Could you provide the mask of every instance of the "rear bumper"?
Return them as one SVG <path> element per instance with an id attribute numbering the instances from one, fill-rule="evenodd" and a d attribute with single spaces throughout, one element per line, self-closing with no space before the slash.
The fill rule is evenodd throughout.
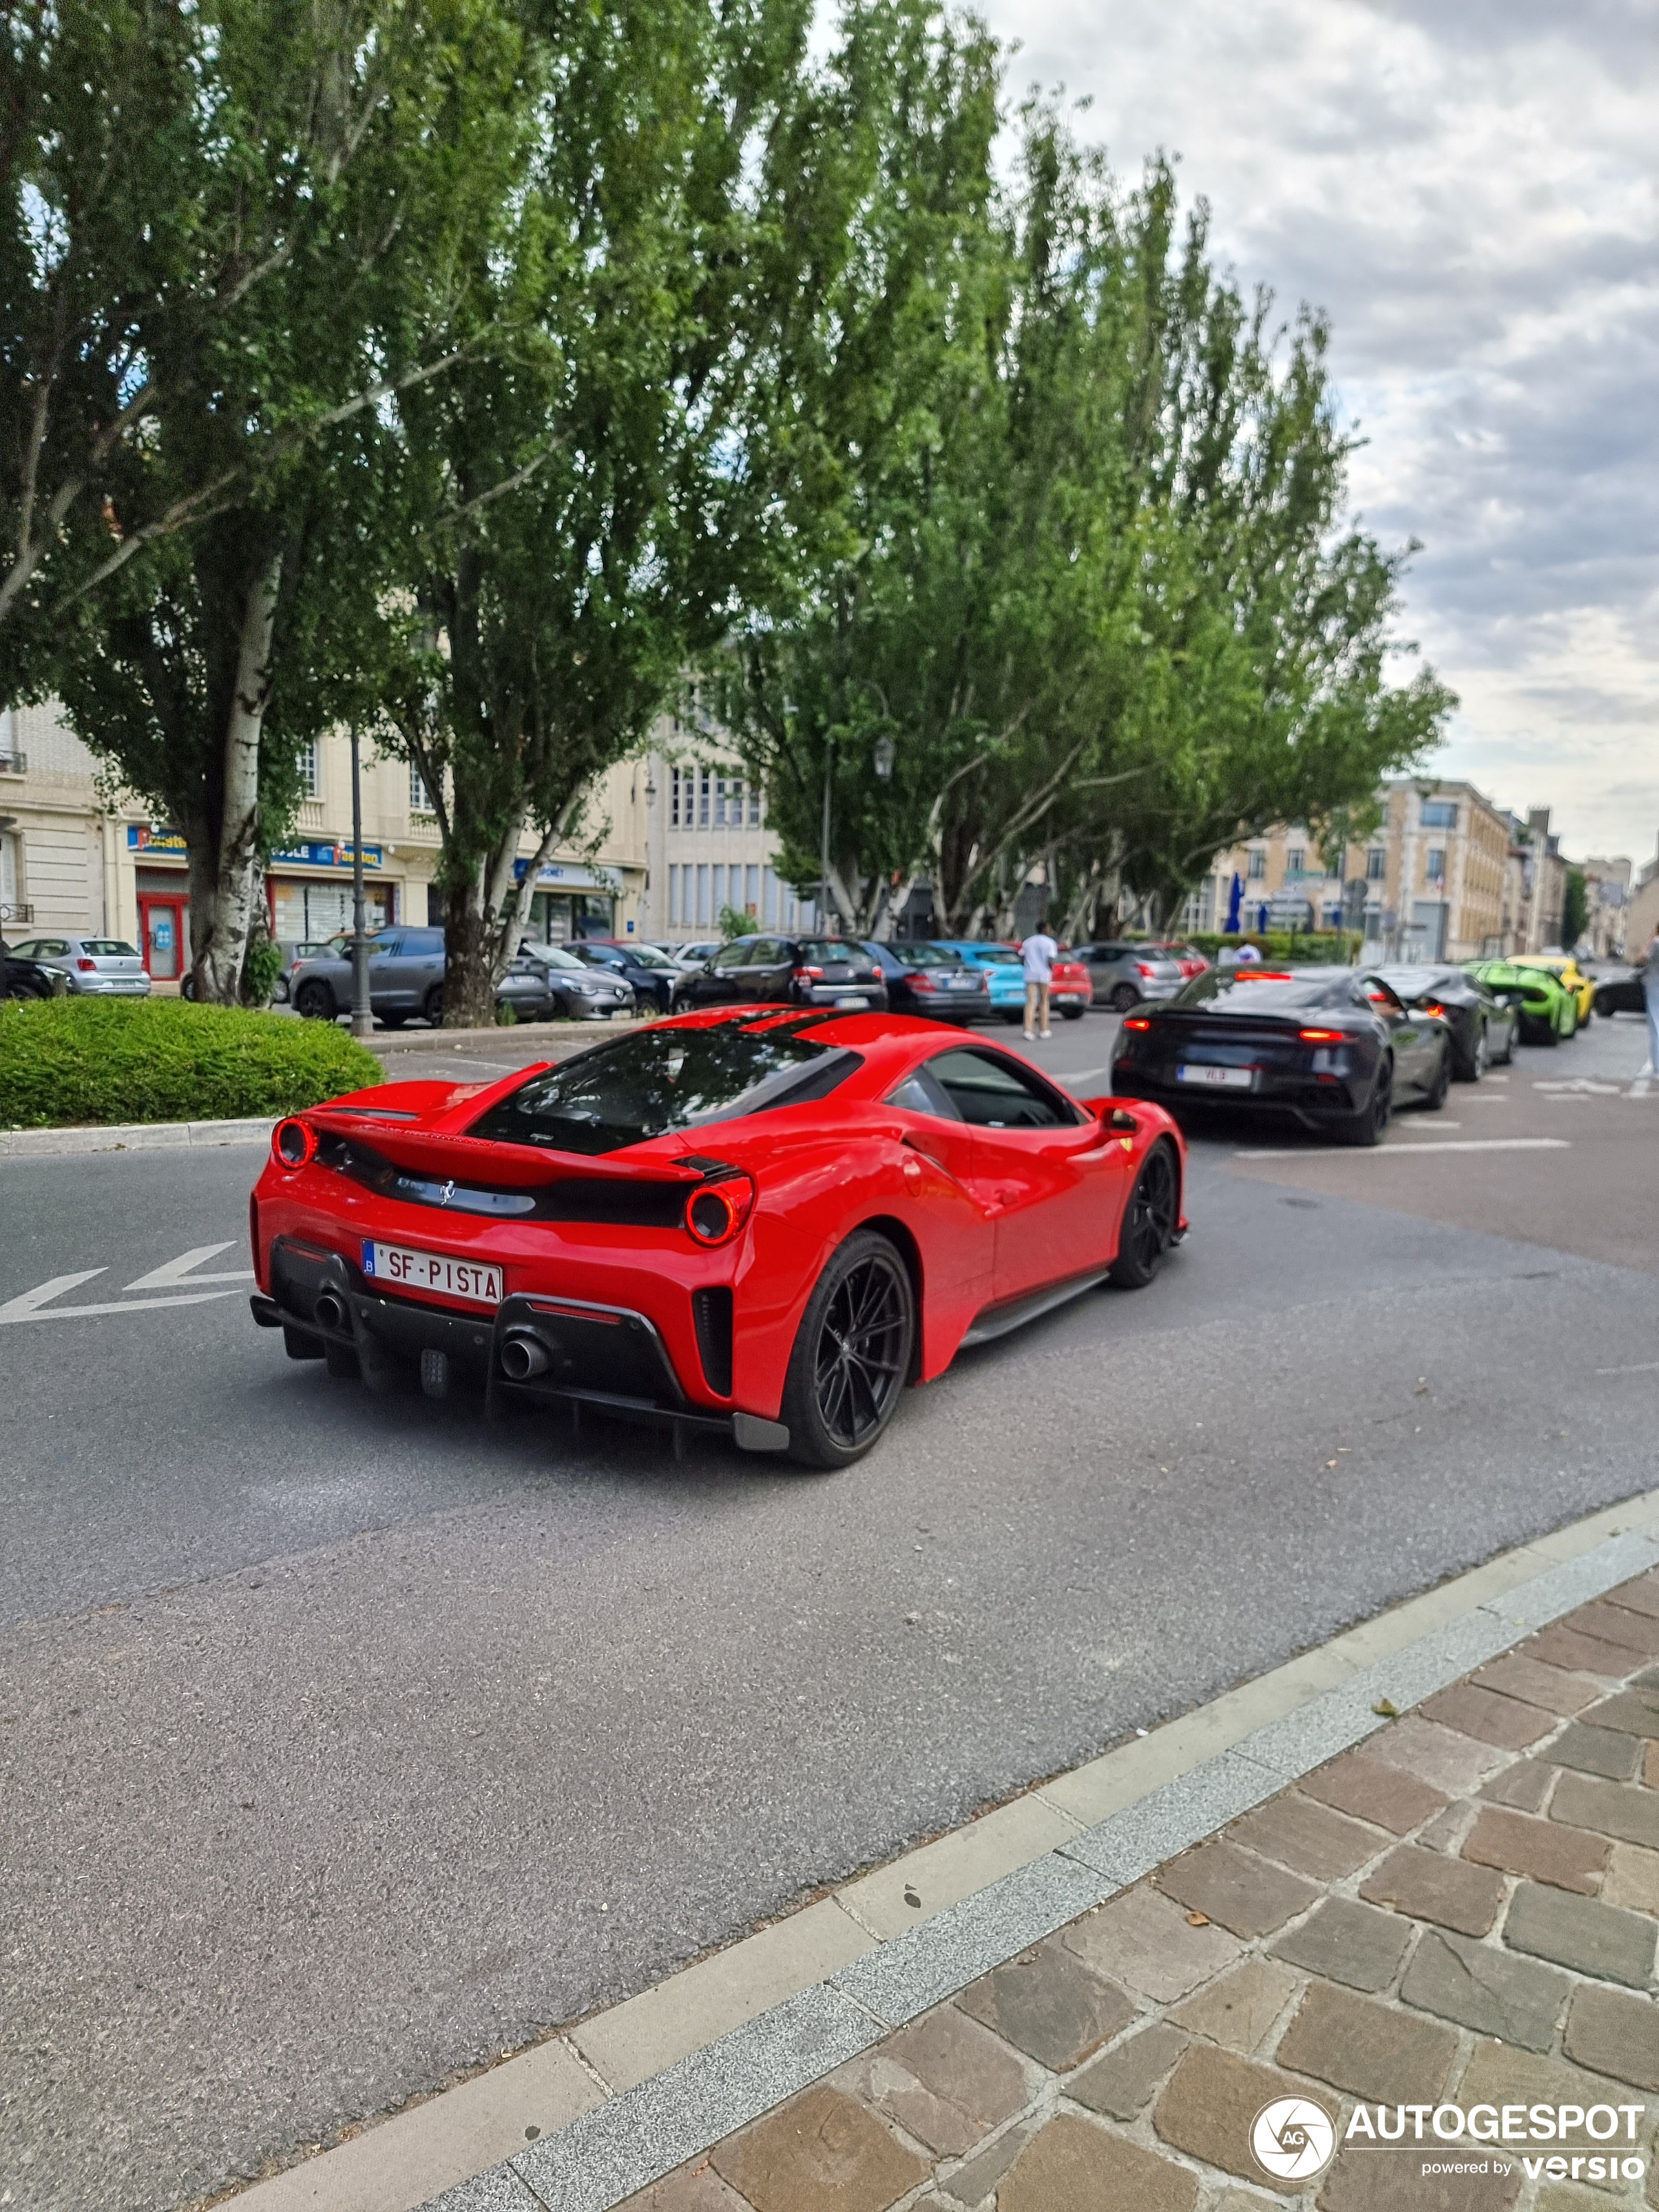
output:
<path id="1" fill-rule="evenodd" d="M 1111 1072 L 1112 1096 L 1147 1099 L 1171 1111 L 1183 1106 L 1290 1115 L 1310 1130 L 1350 1117 L 1364 1105 L 1369 1090 L 1346 1079 L 1321 1079 L 1302 1073 L 1267 1072 L 1254 1091 L 1212 1089 L 1186 1085 L 1127 1063 L 1118 1063 Z"/>
<path id="2" fill-rule="evenodd" d="M 614 1415 L 673 1429 L 678 1446 L 687 1431 L 716 1431 L 755 1451 L 787 1449 L 789 1431 L 781 1424 L 738 1411 L 720 1412 L 690 1400 L 655 1322 L 635 1310 L 569 1297 L 514 1292 L 491 1311 L 468 1312 L 385 1294 L 343 1256 L 281 1236 L 270 1248 L 270 1295 L 255 1293 L 249 1304 L 257 1325 L 295 1334 L 322 1350 L 330 1344 L 355 1352 L 366 1381 L 381 1386 L 419 1365 L 423 1352 L 437 1352 L 484 1391 L 486 1410 L 516 1400 L 591 1407 Z M 509 1378 L 501 1355 L 511 1339 L 532 1347 L 540 1370 L 523 1380 Z"/>
<path id="3" fill-rule="evenodd" d="M 148 976 L 106 978 L 94 975 L 83 976 L 66 976 L 67 988 L 75 994 L 147 997 L 152 991 L 151 979 Z"/>

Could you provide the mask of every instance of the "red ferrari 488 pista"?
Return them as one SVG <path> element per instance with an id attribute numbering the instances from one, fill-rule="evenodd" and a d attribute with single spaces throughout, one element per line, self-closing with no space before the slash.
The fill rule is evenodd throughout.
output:
<path id="1" fill-rule="evenodd" d="M 681 1016 L 488 1085 L 409 1081 L 350 1095 L 283 1121 L 251 1204 L 258 1322 L 283 1332 L 289 1354 L 386 1388 L 415 1377 L 434 1396 L 470 1377 L 487 1401 L 561 1401 L 671 1424 L 676 1440 L 700 1427 L 825 1468 L 850 1463 L 882 1434 L 907 1383 L 937 1377 L 962 1346 L 996 1335 L 1104 1279 L 1144 1285 L 1183 1231 L 1184 1143 L 1170 1117 L 1150 1102 L 1074 1101 L 1018 1054 L 889 1015 L 753 1006 Z"/>

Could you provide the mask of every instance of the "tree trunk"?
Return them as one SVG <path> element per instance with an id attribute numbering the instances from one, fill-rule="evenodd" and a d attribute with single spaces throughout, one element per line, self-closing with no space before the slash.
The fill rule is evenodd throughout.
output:
<path id="1" fill-rule="evenodd" d="M 240 1003 L 242 971 L 259 884 L 259 761 L 264 719 L 270 695 L 271 648 L 283 558 L 276 553 L 264 562 L 250 582 L 244 606 L 235 684 L 227 719 L 219 819 L 205 822 L 205 848 L 192 844 L 191 859 L 193 975 L 197 1000 L 233 1006 Z"/>
<path id="2" fill-rule="evenodd" d="M 447 1029 L 494 1026 L 495 1017 L 495 988 L 492 969 L 492 935 L 483 911 L 483 888 L 479 881 L 458 882 L 452 878 L 447 887 L 445 911 L 445 970 L 443 1024 Z"/>

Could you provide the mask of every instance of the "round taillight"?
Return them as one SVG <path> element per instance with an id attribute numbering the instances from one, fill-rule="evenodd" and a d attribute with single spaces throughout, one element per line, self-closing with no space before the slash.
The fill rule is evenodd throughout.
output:
<path id="1" fill-rule="evenodd" d="M 685 1229 L 696 1242 L 706 1247 L 718 1247 L 732 1240 L 741 1230 L 753 1201 L 754 1186 L 747 1176 L 737 1176 L 696 1188 L 687 1200 L 684 1214 Z"/>
<path id="2" fill-rule="evenodd" d="M 316 1154 L 317 1134 L 310 1125 L 297 1118 L 281 1121 L 273 1130 L 271 1141 L 272 1155 L 278 1165 L 289 1170 L 295 1170 L 307 1164 Z"/>

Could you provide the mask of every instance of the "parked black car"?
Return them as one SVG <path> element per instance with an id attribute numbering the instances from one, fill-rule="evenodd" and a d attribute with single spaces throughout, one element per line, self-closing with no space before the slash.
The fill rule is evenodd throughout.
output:
<path id="1" fill-rule="evenodd" d="M 1395 1104 L 1416 1097 L 1432 1111 L 1444 1105 L 1451 1076 L 1452 1042 L 1445 1018 L 1407 1006 L 1379 975 L 1332 966 L 1277 970 L 1245 967 L 1212 969 L 1191 981 L 1171 1003 L 1145 1006 L 1123 1020 L 1111 1076 L 1115 1095 L 1150 1098 L 1170 1106 L 1204 1101 L 1242 1108 L 1277 1109 L 1351 1145 L 1377 1145 Z"/>
<path id="2" fill-rule="evenodd" d="M 1597 1015 L 1608 1018 L 1620 1011 L 1644 1014 L 1646 1010 L 1643 969 L 1632 967 L 1624 973 L 1597 981 L 1594 1010 Z"/>
<path id="3" fill-rule="evenodd" d="M 1454 1079 L 1480 1082 L 1488 1066 L 1510 1063 L 1520 1026 L 1519 1006 L 1459 966 L 1389 966 L 1377 971 L 1409 1008 L 1443 1016 L 1452 1040 Z"/>
<path id="4" fill-rule="evenodd" d="M 33 959 L 21 957 L 0 939 L 0 997 L 19 1000 L 46 999 L 66 993 L 67 979 L 63 973 Z"/>
<path id="5" fill-rule="evenodd" d="M 836 939 L 795 939 L 770 934 L 742 938 L 723 945 L 704 967 L 679 973 L 676 1003 L 681 1010 L 742 1001 L 836 1006 L 848 1010 L 885 1011 L 890 1001 L 881 970 L 866 946 L 857 940 Z"/>
<path id="6" fill-rule="evenodd" d="M 872 959 L 885 985 L 890 1012 L 963 1024 L 988 1018 L 991 1012 L 988 972 L 969 963 L 943 945 L 929 943 L 866 943 L 861 947 Z"/>
<path id="7" fill-rule="evenodd" d="M 653 1006 L 663 1014 L 672 1012 L 681 971 L 674 962 L 653 946 L 626 939 L 594 938 L 572 940 L 565 949 L 592 968 L 604 969 L 628 983 L 643 1011 Z"/>
<path id="8" fill-rule="evenodd" d="M 386 1026 L 394 1028 L 418 1017 L 435 1024 L 442 1019 L 446 935 L 441 928 L 395 926 L 370 935 L 368 969 L 371 1012 Z M 319 956 L 298 963 L 290 973 L 289 986 L 295 1010 L 304 1018 L 331 1020 L 349 1011 L 354 990 L 349 937 L 334 939 Z M 522 949 L 509 967 L 496 993 L 497 1006 L 511 1006 L 520 1019 L 544 1019 L 558 1011 L 547 967 Z"/>

